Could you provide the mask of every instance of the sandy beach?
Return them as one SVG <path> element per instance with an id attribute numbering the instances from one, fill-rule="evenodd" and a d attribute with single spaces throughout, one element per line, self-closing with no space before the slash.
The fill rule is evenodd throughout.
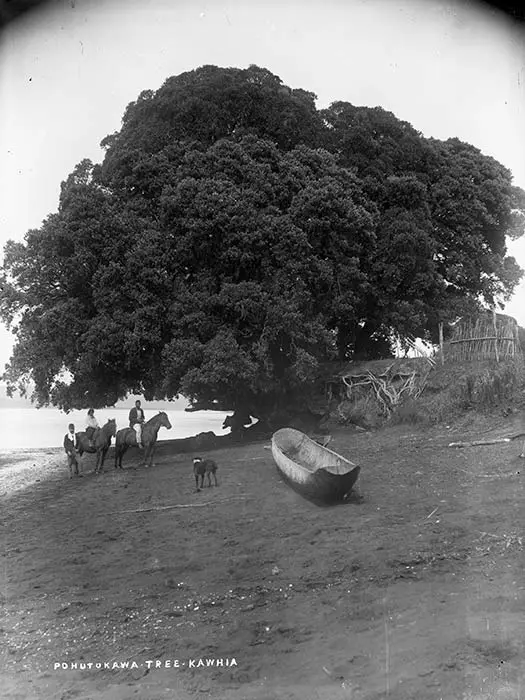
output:
<path id="1" fill-rule="evenodd" d="M 0 451 L 0 494 L 4 497 L 8 497 L 19 491 L 43 481 L 55 480 L 60 482 L 64 477 L 64 465 L 67 471 L 67 460 L 62 449 L 56 448 L 44 448 L 40 449 L 17 449 Z"/>
<path id="2" fill-rule="evenodd" d="M 62 450 L 26 450 L 0 454 L 2 557 L 0 594 L 3 605 L 0 651 L 2 698 L 14 699 L 142 700 L 210 698 L 221 700 L 408 700 L 517 698 L 525 681 L 523 540 L 524 488 L 518 442 L 460 449 L 448 448 L 450 441 L 516 433 L 518 421 L 481 419 L 474 424 L 423 431 L 398 426 L 373 434 L 334 429 L 332 447 L 362 465 L 359 487 L 362 498 L 343 506 L 322 509 L 301 498 L 281 481 L 264 442 L 210 451 L 219 464 L 219 486 L 195 492 L 190 455 L 175 454 L 168 441 L 160 444 L 154 469 L 143 469 L 131 453 L 122 471 L 114 471 L 110 454 L 104 474 L 93 476 L 93 456 L 84 459 L 84 478 L 70 480 Z"/>

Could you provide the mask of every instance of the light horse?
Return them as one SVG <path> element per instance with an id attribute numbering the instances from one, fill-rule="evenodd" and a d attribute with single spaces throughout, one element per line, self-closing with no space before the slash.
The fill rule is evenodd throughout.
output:
<path id="1" fill-rule="evenodd" d="M 116 433 L 116 419 L 111 419 L 101 428 L 96 429 L 93 435 L 93 446 L 91 446 L 85 432 L 81 432 L 77 433 L 78 447 L 80 458 L 84 452 L 97 454 L 97 459 L 94 472 L 98 473 L 102 471 L 106 455 L 111 443 L 111 439 Z"/>
<path id="2" fill-rule="evenodd" d="M 158 432 L 161 427 L 171 429 L 171 424 L 165 412 L 160 412 L 142 425 L 142 442 L 144 446 L 144 466 L 148 467 L 152 466 L 153 455 L 157 439 Z M 133 428 L 126 428 L 118 431 L 116 435 L 115 450 L 115 468 L 122 468 L 122 460 L 123 456 L 129 447 L 138 447 L 137 443 L 136 432 Z"/>

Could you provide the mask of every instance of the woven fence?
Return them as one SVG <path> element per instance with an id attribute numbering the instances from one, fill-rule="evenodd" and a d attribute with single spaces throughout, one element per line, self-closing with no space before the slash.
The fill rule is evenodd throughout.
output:
<path id="1" fill-rule="evenodd" d="M 462 318 L 453 328 L 452 336 L 446 344 L 446 348 L 444 353 L 445 361 L 460 361 L 493 360 L 498 361 L 515 357 L 520 351 L 520 345 L 518 331 L 518 325 L 515 319 L 507 315 L 491 313 L 487 313 L 472 317 Z"/>

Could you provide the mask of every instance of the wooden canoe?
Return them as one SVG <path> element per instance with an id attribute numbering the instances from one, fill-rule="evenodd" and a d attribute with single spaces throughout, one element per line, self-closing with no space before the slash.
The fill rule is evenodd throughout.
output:
<path id="1" fill-rule="evenodd" d="M 360 467 L 333 451 L 319 444 L 301 432 L 290 428 L 284 428 L 273 434 L 271 444 L 272 454 L 277 467 L 284 479 L 298 492 L 310 500 L 325 504 L 343 502 L 351 492 L 359 475 Z"/>

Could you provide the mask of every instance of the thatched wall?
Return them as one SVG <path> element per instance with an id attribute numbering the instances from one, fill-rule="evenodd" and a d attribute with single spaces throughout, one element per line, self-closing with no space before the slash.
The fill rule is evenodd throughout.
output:
<path id="1" fill-rule="evenodd" d="M 462 318 L 453 328 L 452 336 L 447 345 L 445 353 L 445 361 L 471 361 L 493 359 L 497 361 L 512 358 L 519 352 L 518 324 L 514 318 L 501 314 L 487 313 L 472 317 Z"/>

